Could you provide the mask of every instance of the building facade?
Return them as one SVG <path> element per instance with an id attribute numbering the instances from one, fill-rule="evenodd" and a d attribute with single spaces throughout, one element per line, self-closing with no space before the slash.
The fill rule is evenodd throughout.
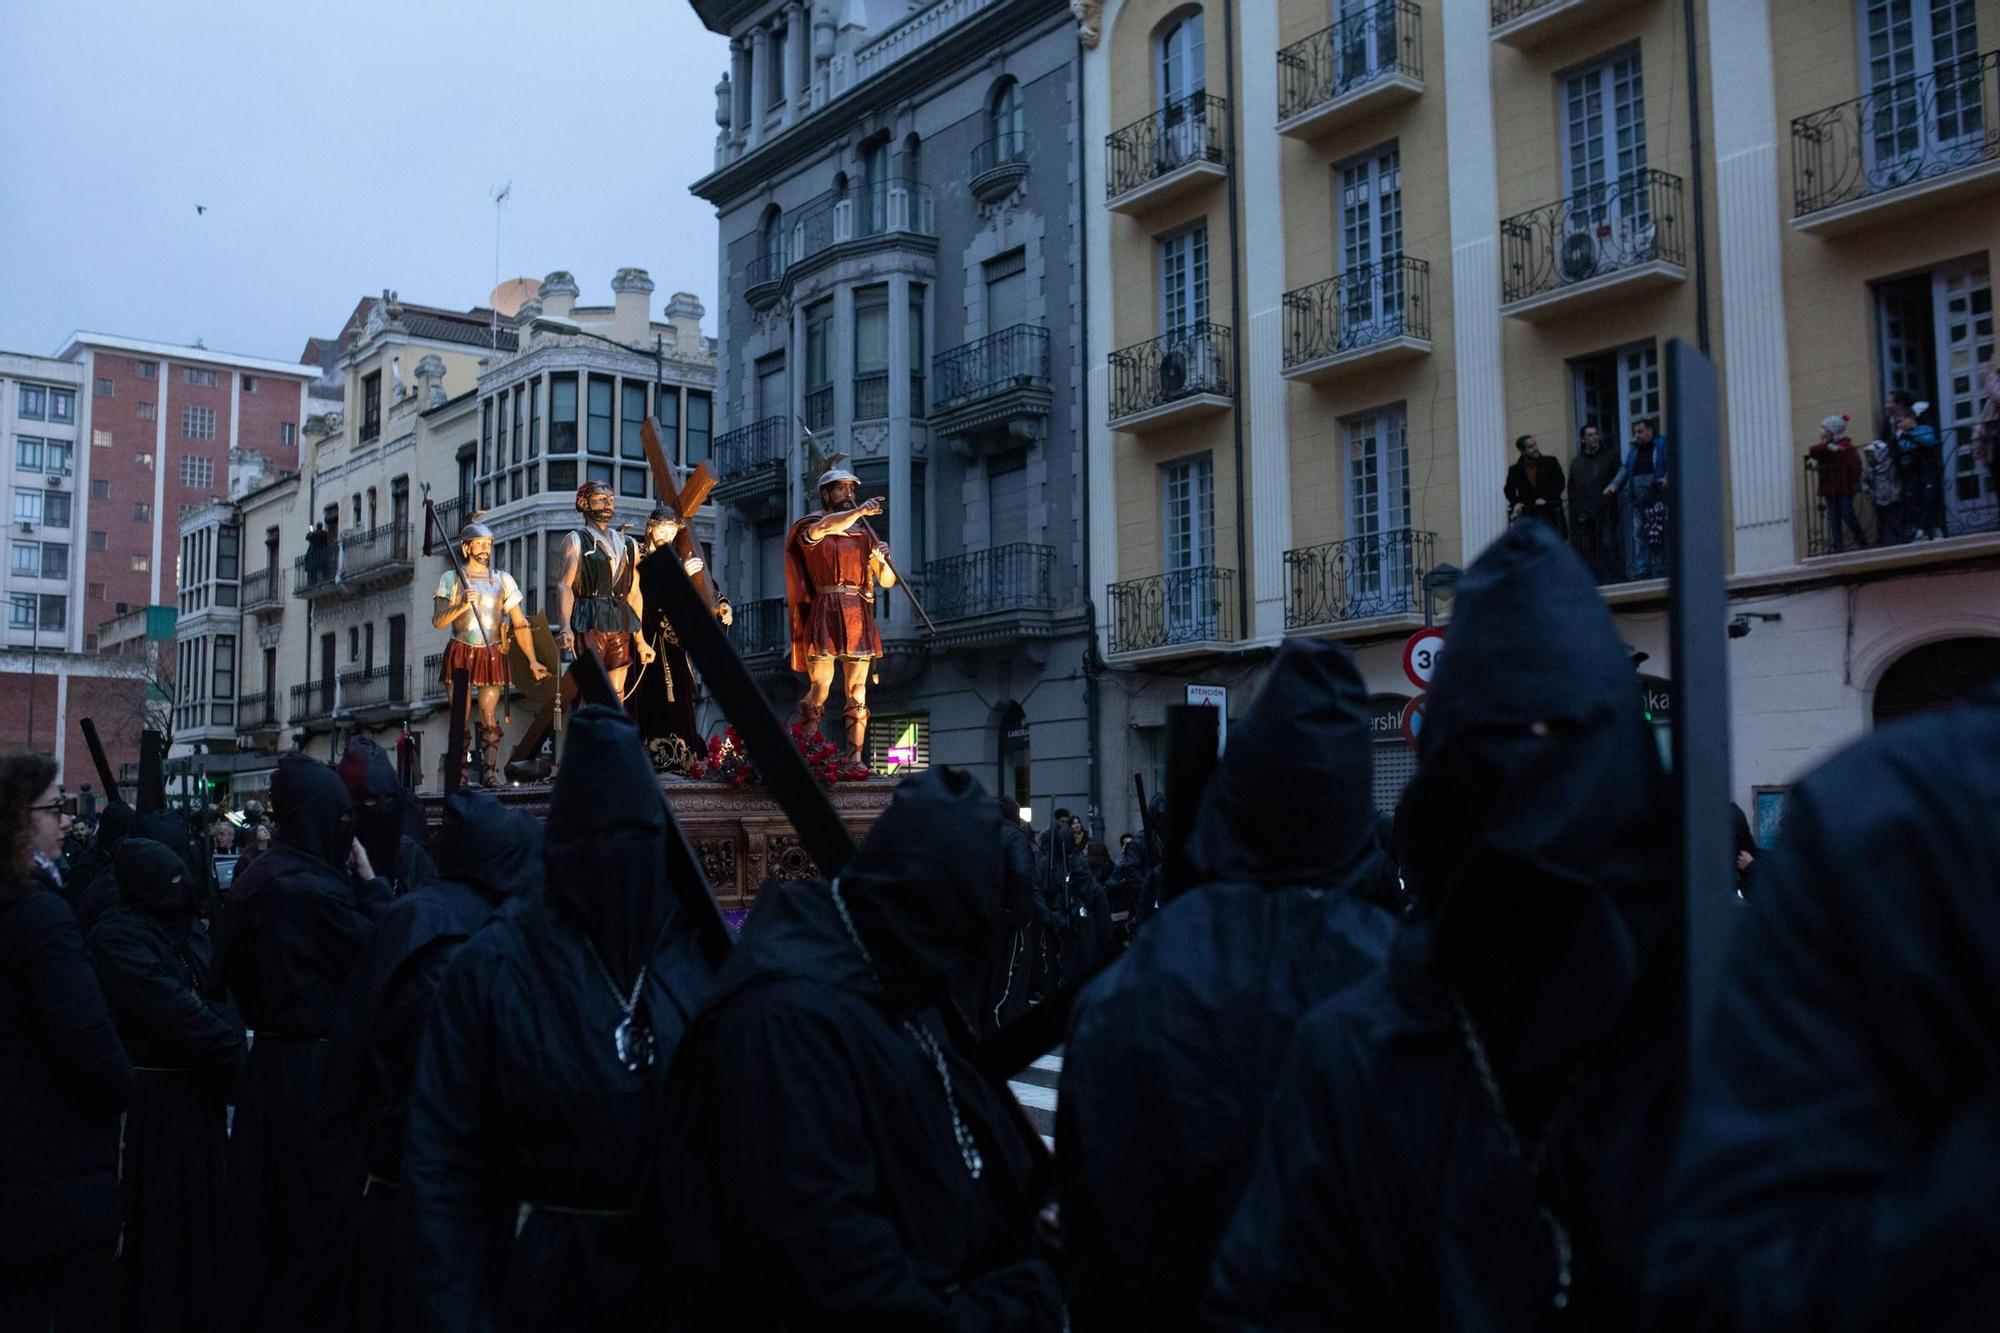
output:
<path id="1" fill-rule="evenodd" d="M 1537 482 L 1513 468 L 1520 436 L 1573 474 L 1590 425 L 1618 461 L 1663 463 L 1640 423 L 1726 473 L 1730 593 L 1745 633 L 1732 639 L 1736 800 L 1765 812 L 1804 769 L 1878 720 L 1992 668 L 2000 626 L 1993 474 L 1974 443 L 1993 346 L 1994 194 L 2000 183 L 2000 5 L 1991 0 L 1636 0 L 1349 0 L 1226 6 L 1163 0 L 1082 5 L 1085 164 L 1092 582 L 1105 660 L 1135 684 L 1107 696 L 1099 752 L 1107 773 L 1158 772 L 1163 711 L 1193 684 L 1225 685 L 1240 708 L 1287 635 L 1331 635 L 1350 642 L 1377 699 L 1379 805 L 1391 807 L 1414 764 L 1395 723 L 1415 690 L 1401 671 L 1401 645 L 1428 613 L 1447 621 L 1449 577 L 1503 530 Z M 1541 508 L 1588 554 L 1629 643 L 1646 654 L 1656 718 L 1668 706 L 1664 556 L 1672 500 L 1629 464 L 1610 493 L 1557 490 Z M 1890 390 L 1921 401 L 1941 444 L 1894 504 L 1858 500 L 1858 524 L 1830 530 L 1811 447 L 1824 417 L 1847 413 L 1857 444 L 1879 436 Z M 1676 337 L 1709 353 L 1722 381 L 1722 438 L 1681 441 L 1664 421 L 1663 349 Z M 1110 812 L 1114 828 L 1137 823 L 1129 803 Z"/>
<path id="2" fill-rule="evenodd" d="M 1085 414 L 1077 28 L 1068 6 L 1049 0 L 946 0 L 930 5 L 694 0 L 704 24 L 730 38 L 732 67 L 718 87 L 716 170 L 692 188 L 717 208 L 720 230 L 720 393 L 718 566 L 738 605 L 737 640 L 781 712 L 793 710 L 803 685 L 789 670 L 783 544 L 790 524 L 819 505 L 812 485 L 829 453 L 847 453 L 867 495 L 883 497 L 887 512 L 876 523 L 905 582 L 923 598 L 936 632 L 925 631 L 902 592 L 886 592 L 876 604 L 887 648 L 870 684 L 868 758 L 879 773 L 932 762 L 967 766 L 993 791 L 1040 812 L 1092 804 L 1097 778 L 1089 757 L 1097 684 L 1089 649 L 1081 423 Z"/>

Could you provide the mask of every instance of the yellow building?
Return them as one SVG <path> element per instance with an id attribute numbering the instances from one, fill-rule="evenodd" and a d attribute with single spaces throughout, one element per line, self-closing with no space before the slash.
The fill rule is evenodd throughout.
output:
<path id="1" fill-rule="evenodd" d="M 1737 801 L 1766 815 L 1798 773 L 1870 725 L 2000 663 L 2000 526 L 1992 473 L 1974 444 L 1994 342 L 1990 276 L 2000 225 L 2000 0 L 1332 0 L 1244 3 L 1108 0 L 1084 27 L 1090 567 L 1101 654 L 1125 686 L 1107 691 L 1099 753 L 1117 792 L 1131 770 L 1157 775 L 1162 712 L 1193 684 L 1229 686 L 1232 708 L 1246 705 L 1275 646 L 1290 634 L 1350 641 L 1378 702 L 1378 804 L 1389 807 L 1414 764 L 1395 723 L 1410 696 L 1400 648 L 1428 611 L 1448 622 L 1448 578 L 1538 498 L 1588 558 L 1645 670 L 1656 717 L 1668 710 L 1663 530 L 1672 504 L 1646 477 L 1646 425 L 1724 467 L 1732 611 L 1743 616 L 1731 655 Z M 1885 451 L 1904 494 L 1878 507 L 1865 491 L 1836 530 L 1809 450 L 1824 418 L 1846 413 L 1857 446 L 1882 436 L 1885 398 L 1898 388 L 1919 402 L 1938 443 Z M 1664 412 L 1663 350 L 1674 337 L 1707 350 L 1721 372 L 1723 440 L 1681 441 Z M 1552 470 L 1575 474 L 1587 425 L 1604 441 L 1571 498 Z M 1541 459 L 1510 477 L 1521 437 L 1534 437 Z M 1112 831 L 1136 826 L 1136 811 L 1115 800 L 1105 815 Z"/>

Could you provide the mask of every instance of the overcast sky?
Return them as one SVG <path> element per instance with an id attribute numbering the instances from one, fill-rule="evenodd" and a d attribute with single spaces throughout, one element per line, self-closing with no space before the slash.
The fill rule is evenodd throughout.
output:
<path id="1" fill-rule="evenodd" d="M 713 163 L 715 81 L 728 62 L 725 40 L 704 31 L 686 0 L 353 0 L 311 5 L 292 0 L 5 0 L 0 36 L 0 349 L 49 354 L 79 328 L 291 359 L 311 334 L 333 335 L 359 298 L 392 287 L 407 301 L 463 309 L 485 301 L 495 282 L 495 186 L 512 180 L 498 244 L 501 277 L 573 270 L 586 303 L 609 303 L 612 272 L 627 264 L 650 270 L 656 315 L 674 290 L 695 291 L 715 332 L 717 258 L 713 209 L 686 191 Z"/>

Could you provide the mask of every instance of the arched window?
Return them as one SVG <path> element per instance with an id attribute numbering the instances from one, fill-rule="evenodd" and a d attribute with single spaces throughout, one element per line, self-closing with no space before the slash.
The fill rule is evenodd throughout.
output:
<path id="1" fill-rule="evenodd" d="M 989 106 L 991 136 L 1002 154 L 1002 160 L 1012 160 L 1007 146 L 1019 142 L 1024 132 L 1024 109 L 1019 85 L 1013 78 L 1002 79 L 992 96 Z"/>
<path id="2" fill-rule="evenodd" d="M 1157 47 L 1156 88 L 1158 105 L 1164 109 L 1205 91 L 1205 52 L 1202 11 L 1194 8 L 1174 20 L 1160 31 Z"/>
<path id="3" fill-rule="evenodd" d="M 2000 638 L 1966 637 L 1935 642 L 1912 649 L 1889 667 L 1876 687 L 1872 719 L 1877 727 L 1896 720 L 1944 708 L 1976 695 L 2000 674 Z"/>
<path id="4" fill-rule="evenodd" d="M 774 206 L 767 211 L 762 228 L 762 253 L 769 274 L 774 277 L 783 269 L 785 249 L 783 212 Z"/>

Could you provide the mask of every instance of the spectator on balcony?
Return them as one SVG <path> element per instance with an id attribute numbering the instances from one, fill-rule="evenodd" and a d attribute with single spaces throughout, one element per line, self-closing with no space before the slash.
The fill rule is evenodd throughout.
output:
<path id="1" fill-rule="evenodd" d="M 1844 530 L 1852 532 L 1858 546 L 1866 548 L 1869 544 L 1856 513 L 1855 498 L 1861 487 L 1863 467 L 1860 453 L 1846 434 L 1847 414 L 1835 414 L 1822 420 L 1820 440 L 1807 450 L 1808 457 L 1815 465 L 1818 494 L 1824 506 L 1832 554 L 1841 554 L 1844 549 Z"/>
<path id="2" fill-rule="evenodd" d="M 1599 426 L 1593 419 L 1583 424 L 1568 479 L 1568 513 L 1571 543 L 1598 584 L 1617 583 L 1622 577 L 1622 564 L 1616 534 L 1617 505 L 1609 496 L 1619 463 L 1616 453 L 1605 447 Z"/>
<path id="3" fill-rule="evenodd" d="M 1530 517 L 1546 522 L 1560 532 L 1564 531 L 1563 512 L 1565 481 L 1561 465 L 1555 458 L 1542 455 L 1534 435 L 1521 435 L 1515 442 L 1518 458 L 1509 468 L 1504 485 L 1504 494 L 1509 506 L 1509 521 Z"/>
<path id="4" fill-rule="evenodd" d="M 1635 423 L 1632 442 L 1628 445 L 1620 467 L 1602 494 L 1616 497 L 1626 577 L 1637 580 L 1664 575 L 1668 520 L 1668 440 L 1659 434 L 1655 421 L 1643 418 Z"/>
<path id="5" fill-rule="evenodd" d="M 1943 500 L 1943 470 L 1941 446 L 1936 428 L 1919 420 L 1924 403 L 1892 407 L 1893 442 L 1904 499 L 1905 518 L 1911 529 L 1911 539 L 1919 542 L 1947 536 Z"/>
<path id="6" fill-rule="evenodd" d="M 1878 438 L 1862 449 L 1862 486 L 1871 501 L 1875 514 L 1875 542 L 1877 546 L 1899 544 L 1908 539 L 1902 515 L 1902 497 L 1901 482 L 1890 446 Z"/>
<path id="7" fill-rule="evenodd" d="M 1984 403 L 1981 417 L 1974 436 L 1974 457 L 1988 469 L 1990 488 L 2000 493 L 2000 358 L 1987 365 L 1983 380 Z"/>

